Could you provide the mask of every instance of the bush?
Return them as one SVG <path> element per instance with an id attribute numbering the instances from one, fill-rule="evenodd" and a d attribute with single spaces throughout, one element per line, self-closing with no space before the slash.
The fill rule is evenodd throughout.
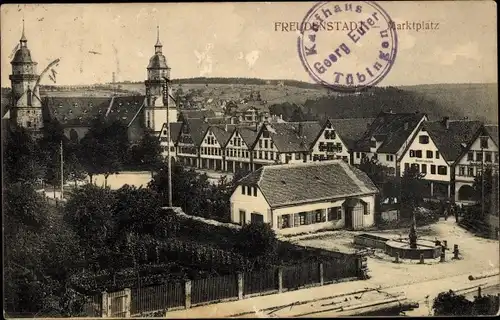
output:
<path id="1" fill-rule="evenodd" d="M 462 295 L 458 295 L 450 289 L 449 291 L 440 293 L 434 300 L 433 307 L 434 315 L 441 316 L 450 316 L 457 315 L 455 316 L 474 315 L 493 315 L 497 313 L 499 309 L 499 300 L 497 296 L 485 295 L 487 296 L 476 296 L 474 301 L 469 301 Z"/>
<path id="2" fill-rule="evenodd" d="M 251 224 L 244 225 L 239 232 L 238 236 L 238 240 L 236 243 L 236 250 L 241 254 L 249 258 L 266 257 L 270 258 L 275 257 L 277 248 L 277 242 L 276 235 L 270 224 L 262 223 L 249 223 Z"/>

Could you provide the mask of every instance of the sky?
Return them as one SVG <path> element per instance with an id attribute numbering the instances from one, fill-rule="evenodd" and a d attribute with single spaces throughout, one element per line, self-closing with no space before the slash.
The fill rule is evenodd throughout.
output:
<path id="1" fill-rule="evenodd" d="M 290 79 L 314 82 L 301 64 L 297 50 L 297 32 L 287 32 L 275 27 L 277 22 L 300 22 L 315 2 L 260 2 L 242 3 L 82 4 L 2 5 L 0 14 L 1 32 L 1 87 L 11 86 L 9 80 L 11 55 L 20 38 L 24 19 L 28 46 L 40 72 L 54 59 L 62 59 L 57 67 L 56 85 L 104 83 L 110 82 L 114 71 L 118 81 L 143 81 L 146 77 L 146 66 L 154 51 L 158 25 L 164 54 L 171 69 L 171 78 L 210 77 L 239 77 L 273 79 Z M 398 53 L 393 66 L 379 86 L 445 83 L 497 83 L 497 42 L 496 3 L 492 1 L 432 1 L 410 2 L 379 2 L 395 24 L 418 22 L 440 23 L 438 30 L 398 30 Z M 46 76 L 42 78 L 41 84 L 55 84 Z"/>

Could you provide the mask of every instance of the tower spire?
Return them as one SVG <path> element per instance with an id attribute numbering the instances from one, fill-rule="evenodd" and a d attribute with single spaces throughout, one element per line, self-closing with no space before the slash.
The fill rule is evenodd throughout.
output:
<path id="1" fill-rule="evenodd" d="M 23 42 L 27 42 L 27 38 L 25 36 L 25 22 L 23 17 L 22 23 L 23 21 L 22 34 L 20 41 Z"/>
<path id="2" fill-rule="evenodd" d="M 157 25 L 157 41 L 155 45 L 155 54 L 162 54 L 162 45 L 160 41 L 159 34 L 159 25 Z"/>

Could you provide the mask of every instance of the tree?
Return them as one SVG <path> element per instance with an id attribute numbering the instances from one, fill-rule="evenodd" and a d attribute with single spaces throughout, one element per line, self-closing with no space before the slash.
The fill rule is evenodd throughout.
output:
<path id="1" fill-rule="evenodd" d="M 110 249 L 108 243 L 113 241 L 115 237 L 115 229 L 113 211 L 116 199 L 112 191 L 108 188 L 103 188 L 90 184 L 88 184 L 70 191 L 68 200 L 64 208 L 64 220 L 81 239 L 81 244 L 85 251 L 85 255 L 90 262 L 102 268 L 107 268 L 110 262 L 110 257 L 108 253 Z"/>
<path id="2" fill-rule="evenodd" d="M 100 118 L 92 120 L 91 127 L 81 142 L 82 146 L 83 161 L 83 165 L 89 176 L 92 182 L 92 176 L 96 174 L 104 174 L 105 180 L 105 186 L 107 186 L 107 178 L 112 174 L 118 173 L 126 159 L 126 157 L 129 147 L 127 128 L 121 121 L 114 121 L 110 122 Z"/>
<path id="3" fill-rule="evenodd" d="M 86 177 L 86 172 L 81 160 L 79 160 L 85 157 L 82 155 L 81 148 L 80 144 L 76 143 L 70 143 L 65 151 L 66 156 L 64 162 L 65 170 L 68 174 L 68 180 L 73 181 L 76 187 L 78 181 L 83 181 Z"/>
<path id="4" fill-rule="evenodd" d="M 478 174 L 474 179 L 473 188 L 475 192 L 475 197 L 478 204 L 482 203 L 485 209 L 485 212 L 489 211 L 492 197 L 493 179 L 493 171 L 490 165 L 484 168 L 484 172 Z"/>
<path id="5" fill-rule="evenodd" d="M 472 314 L 472 303 L 468 300 L 462 295 L 456 295 L 451 289 L 447 292 L 440 292 L 434 300 L 433 305 L 434 315 L 442 316 L 446 316 L 457 315 L 455 316 L 464 315 L 468 315 Z"/>
<path id="6" fill-rule="evenodd" d="M 209 203 L 206 196 L 210 193 L 210 183 L 206 174 L 200 174 L 193 169 L 186 169 L 179 165 L 173 165 L 172 170 L 172 201 L 174 206 L 181 207 L 186 214 L 209 217 Z M 148 185 L 149 188 L 160 194 L 164 205 L 168 205 L 168 169 L 164 167 L 156 173 Z"/>
<path id="7" fill-rule="evenodd" d="M 235 244 L 236 250 L 244 256 L 253 259 L 259 257 L 273 259 L 275 256 L 278 244 L 275 233 L 270 224 L 259 222 L 253 222 L 245 225 L 240 229 L 238 237 L 239 241 Z"/>
<path id="8" fill-rule="evenodd" d="M 158 137 L 154 136 L 150 134 L 145 134 L 140 141 L 139 145 L 134 149 L 134 165 L 144 168 L 146 168 L 152 172 L 160 169 L 163 164 L 163 159 L 161 154 L 162 150 Z"/>
<path id="9" fill-rule="evenodd" d="M 9 126 L 6 133 L 6 139 L 3 154 L 3 172 L 4 182 L 8 184 L 10 183 L 23 182 L 35 183 L 44 176 L 46 168 L 44 158 L 39 146 L 28 132 L 23 128 L 17 126 L 11 127 Z"/>
<path id="10" fill-rule="evenodd" d="M 478 294 L 471 302 L 462 295 L 458 295 L 450 289 L 448 292 L 441 292 L 434 300 L 433 307 L 434 315 L 441 316 L 454 316 L 452 315 L 460 316 L 471 315 L 475 316 L 482 315 L 493 315 L 497 313 L 499 308 L 499 301 L 498 296 L 485 295 Z"/>
<path id="11" fill-rule="evenodd" d="M 420 173 L 416 167 L 410 167 L 405 170 L 403 175 L 400 181 L 400 196 L 401 212 L 404 217 L 409 218 L 415 213 L 416 209 L 420 206 L 423 201 L 423 192 L 422 179 L 424 176 L 424 174 Z"/>

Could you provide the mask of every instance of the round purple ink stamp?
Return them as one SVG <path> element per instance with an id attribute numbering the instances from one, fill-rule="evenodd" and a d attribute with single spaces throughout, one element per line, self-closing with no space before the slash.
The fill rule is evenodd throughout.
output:
<path id="1" fill-rule="evenodd" d="M 347 92 L 354 92 L 371 87 L 379 83 L 388 73 L 392 67 L 396 58 L 397 50 L 397 35 L 391 19 L 387 13 L 377 4 L 371 1 L 357 2 L 332 1 L 317 3 L 308 11 L 300 26 L 300 35 L 298 39 L 298 51 L 300 59 L 307 72 L 315 81 L 336 91 Z"/>

